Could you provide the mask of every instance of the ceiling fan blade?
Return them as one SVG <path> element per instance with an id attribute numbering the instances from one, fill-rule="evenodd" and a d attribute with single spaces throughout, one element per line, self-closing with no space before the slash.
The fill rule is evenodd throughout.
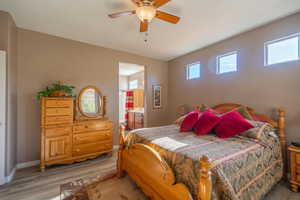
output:
<path id="1" fill-rule="evenodd" d="M 140 6 L 141 5 L 141 1 L 139 0 L 132 0 L 132 1 L 135 5 Z"/>
<path id="2" fill-rule="evenodd" d="M 137 12 L 134 10 L 132 11 L 125 11 L 111 14 L 107 15 L 111 18 L 115 18 L 123 16 L 128 16 L 133 15 Z"/>
<path id="3" fill-rule="evenodd" d="M 148 28 L 148 24 L 150 23 L 146 22 L 141 22 L 140 25 L 140 32 L 147 32 Z"/>
<path id="4" fill-rule="evenodd" d="M 156 14 L 156 18 L 158 18 L 165 21 L 170 23 L 177 24 L 180 19 L 179 17 L 160 11 L 157 11 Z"/>
<path id="5" fill-rule="evenodd" d="M 171 1 L 172 0 L 155 0 L 153 4 L 154 7 L 157 8 L 158 8 Z"/>

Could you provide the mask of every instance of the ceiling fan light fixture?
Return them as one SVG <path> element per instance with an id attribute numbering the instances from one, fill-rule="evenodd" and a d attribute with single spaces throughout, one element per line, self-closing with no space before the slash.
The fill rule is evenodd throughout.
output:
<path id="1" fill-rule="evenodd" d="M 156 9 L 152 6 L 141 6 L 136 9 L 136 14 L 141 21 L 144 22 L 146 21 L 149 22 L 156 16 Z"/>

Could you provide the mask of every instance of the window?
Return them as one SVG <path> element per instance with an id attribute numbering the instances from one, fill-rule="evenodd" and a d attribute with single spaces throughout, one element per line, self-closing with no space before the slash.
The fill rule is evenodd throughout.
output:
<path id="1" fill-rule="evenodd" d="M 224 73 L 237 71 L 237 52 L 233 52 L 223 55 L 217 57 L 217 74 L 221 74 Z"/>
<path id="2" fill-rule="evenodd" d="M 195 79 L 200 77 L 200 63 L 198 62 L 199 63 L 195 63 L 187 65 L 186 71 L 187 79 L 188 80 Z"/>
<path id="3" fill-rule="evenodd" d="M 132 90 L 130 89 L 134 89 L 138 88 L 138 80 L 133 80 L 129 82 L 129 89 Z"/>
<path id="4" fill-rule="evenodd" d="M 265 43 L 265 66 L 281 63 L 292 61 L 299 60 L 299 45 L 300 35 L 299 33 L 287 37 L 272 41 Z"/>

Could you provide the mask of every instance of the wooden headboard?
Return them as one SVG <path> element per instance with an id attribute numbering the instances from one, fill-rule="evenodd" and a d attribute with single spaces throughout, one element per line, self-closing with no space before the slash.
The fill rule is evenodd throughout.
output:
<path id="1" fill-rule="evenodd" d="M 254 116 L 267 122 L 274 126 L 278 130 L 277 133 L 278 136 L 280 141 L 282 152 L 283 159 L 284 163 L 284 172 L 285 172 L 287 164 L 286 161 L 286 154 L 287 156 L 286 149 L 286 143 L 285 124 L 285 112 L 283 109 L 279 109 L 277 110 L 278 116 L 276 120 L 270 119 L 272 118 L 268 116 L 263 114 L 259 114 L 252 108 L 241 104 L 235 103 L 225 103 L 221 104 L 218 104 L 212 107 L 212 108 L 216 110 L 220 110 L 226 112 L 230 111 L 234 109 L 242 106 L 246 108 L 251 115 L 252 116 Z M 197 106 L 197 109 L 200 109 L 201 107 L 202 106 Z"/>

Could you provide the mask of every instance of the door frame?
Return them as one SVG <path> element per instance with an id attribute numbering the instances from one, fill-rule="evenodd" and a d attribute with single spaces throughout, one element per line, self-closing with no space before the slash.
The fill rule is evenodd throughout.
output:
<path id="1" fill-rule="evenodd" d="M 5 168 L 6 170 L 6 102 L 6 81 L 7 77 L 6 68 L 6 52 L 1 50 L 0 51 L 0 96 L 5 97 L 0 99 L 0 186 L 1 185 L 6 183 Z M 5 111 L 3 112 L 1 112 L 1 111 Z"/>
<path id="2" fill-rule="evenodd" d="M 119 127 L 120 116 L 119 103 L 120 105 L 119 95 L 120 87 L 119 83 L 120 73 L 120 63 L 125 63 L 137 65 L 140 65 L 144 67 L 144 89 L 143 87 L 144 91 L 144 127 L 148 127 L 148 114 L 147 109 L 148 111 L 148 104 L 147 106 L 148 101 L 148 97 L 147 93 L 148 89 L 148 79 L 147 72 L 148 74 L 147 68 L 148 70 L 147 65 L 136 62 L 134 62 L 126 60 L 121 60 L 123 61 L 118 61 L 117 66 L 117 75 L 118 85 L 117 90 L 118 92 L 117 101 L 118 109 L 117 107 L 118 114 L 118 118 L 117 116 L 118 121 L 118 125 Z"/>

